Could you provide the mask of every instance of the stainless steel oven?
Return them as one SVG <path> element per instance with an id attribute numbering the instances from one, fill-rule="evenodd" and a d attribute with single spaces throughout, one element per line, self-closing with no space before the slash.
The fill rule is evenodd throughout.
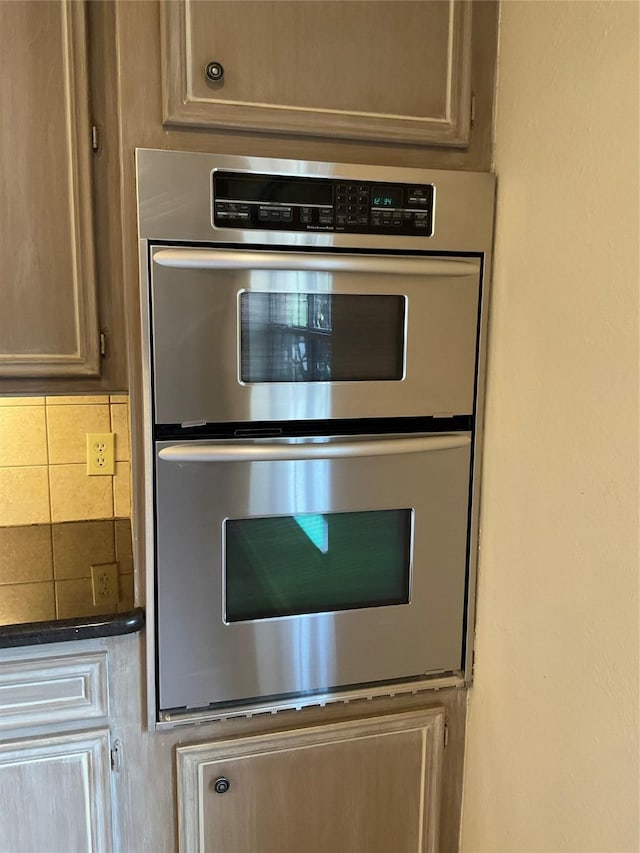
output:
<path id="1" fill-rule="evenodd" d="M 473 605 L 486 303 L 485 285 L 492 226 L 493 180 L 489 175 L 384 168 L 143 150 L 137 153 L 144 356 L 143 391 L 146 426 L 144 520 L 149 586 L 155 596 L 148 602 L 155 718 L 166 721 L 320 701 L 362 690 L 386 691 L 468 676 Z"/>

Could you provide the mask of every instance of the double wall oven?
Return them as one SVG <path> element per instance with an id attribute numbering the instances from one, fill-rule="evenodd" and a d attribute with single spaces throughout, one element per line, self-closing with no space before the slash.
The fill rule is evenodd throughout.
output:
<path id="1" fill-rule="evenodd" d="M 137 152 L 144 369 L 142 382 L 145 423 L 143 530 L 148 572 L 148 603 L 152 710 L 159 723 L 299 705 L 375 691 L 388 692 L 468 677 L 472 635 L 487 268 L 492 234 L 493 178 L 487 175 L 145 150 Z"/>

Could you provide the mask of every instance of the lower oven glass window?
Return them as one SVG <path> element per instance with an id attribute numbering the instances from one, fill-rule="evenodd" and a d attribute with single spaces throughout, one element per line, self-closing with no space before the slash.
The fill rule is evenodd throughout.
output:
<path id="1" fill-rule="evenodd" d="M 370 295 L 311 293 L 242 292 L 240 296 L 240 378 L 244 383 L 399 380 L 403 377 L 404 359 L 405 296 L 393 295 Z"/>
<path id="2" fill-rule="evenodd" d="M 410 588 L 412 509 L 340 513 L 308 514 L 225 520 L 225 621 L 230 622 L 409 603 Z"/>

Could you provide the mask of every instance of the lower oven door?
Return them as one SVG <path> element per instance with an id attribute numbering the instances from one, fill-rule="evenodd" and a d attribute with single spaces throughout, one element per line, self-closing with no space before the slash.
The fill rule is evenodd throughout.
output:
<path id="1" fill-rule="evenodd" d="M 176 442 L 159 442 L 156 449 L 156 537 L 159 709 L 200 708 L 219 703 L 240 703 L 271 696 L 325 691 L 333 687 L 392 680 L 461 668 L 464 612 L 471 442 L 469 433 L 422 435 Z"/>

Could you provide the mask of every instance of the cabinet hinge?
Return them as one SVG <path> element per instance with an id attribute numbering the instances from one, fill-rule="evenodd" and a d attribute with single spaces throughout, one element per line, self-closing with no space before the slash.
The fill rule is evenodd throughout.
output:
<path id="1" fill-rule="evenodd" d="M 121 752 L 122 746 L 120 740 L 116 738 L 113 740 L 112 745 L 110 751 L 111 767 L 113 771 L 118 772 L 121 767 Z"/>
<path id="2" fill-rule="evenodd" d="M 100 343 L 100 355 L 105 358 L 107 351 L 107 336 L 106 332 L 101 332 L 99 337 Z"/>
<path id="3" fill-rule="evenodd" d="M 91 130 L 91 143 L 93 151 L 98 151 L 100 147 L 100 138 L 99 129 L 97 125 L 92 125 Z"/>
<path id="4" fill-rule="evenodd" d="M 475 120 L 476 104 L 476 100 L 475 93 L 471 92 L 470 111 L 470 122 L 472 126 Z"/>

